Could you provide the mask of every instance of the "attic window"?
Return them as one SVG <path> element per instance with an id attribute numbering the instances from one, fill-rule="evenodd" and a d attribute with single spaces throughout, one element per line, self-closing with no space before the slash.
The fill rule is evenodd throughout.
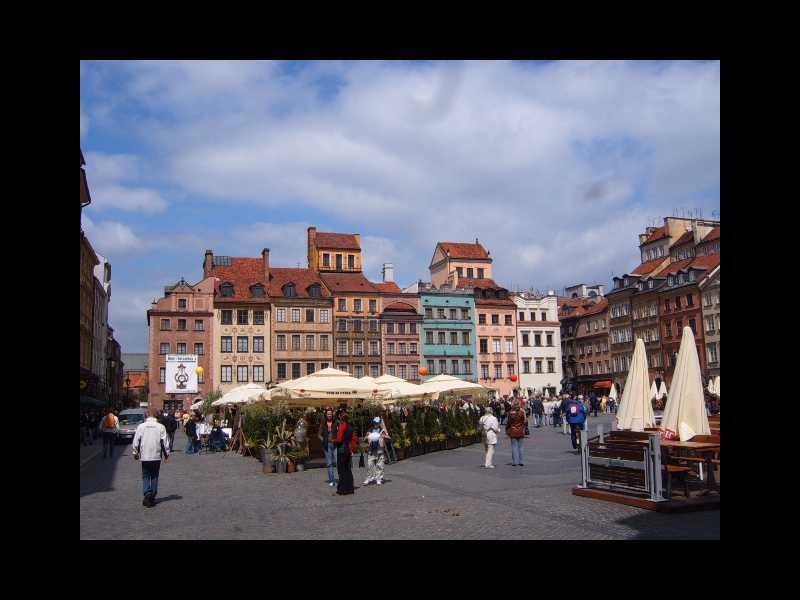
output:
<path id="1" fill-rule="evenodd" d="M 654 282 L 653 280 L 649 280 L 648 283 L 648 289 L 652 289 L 654 286 Z"/>
<path id="2" fill-rule="evenodd" d="M 264 286 L 260 284 L 256 284 L 251 287 L 251 291 L 252 297 L 263 298 L 265 295 L 265 291 Z"/>
<path id="3" fill-rule="evenodd" d="M 222 297 L 233 297 L 234 293 L 234 286 L 230 283 L 225 282 L 221 286 L 220 288 Z"/>
<path id="4" fill-rule="evenodd" d="M 213 266 L 231 266 L 231 256 L 213 256 Z"/>
<path id="5" fill-rule="evenodd" d="M 309 294 L 312 297 L 320 297 L 321 295 L 321 286 L 318 284 L 313 284 L 308 288 Z"/>
<path id="6" fill-rule="evenodd" d="M 296 297 L 296 291 L 295 286 L 293 283 L 289 283 L 285 285 L 284 284 L 283 291 L 284 297 Z"/>
<path id="7" fill-rule="evenodd" d="M 670 286 L 674 285 L 674 278 L 671 274 L 668 278 L 668 285 Z"/>

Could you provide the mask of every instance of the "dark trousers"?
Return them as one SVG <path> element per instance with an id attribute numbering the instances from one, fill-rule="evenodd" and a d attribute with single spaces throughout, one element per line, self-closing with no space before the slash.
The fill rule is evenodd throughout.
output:
<path id="1" fill-rule="evenodd" d="M 152 496 L 152 499 L 155 499 L 158 489 L 158 480 L 161 462 L 159 459 L 154 461 L 141 461 L 143 484 L 143 493 L 146 497 L 149 492 Z"/>
<path id="2" fill-rule="evenodd" d="M 172 452 L 173 450 L 174 440 L 175 436 L 175 432 L 173 430 L 173 432 L 166 434 L 168 435 L 169 451 Z"/>
<path id="3" fill-rule="evenodd" d="M 114 446 L 116 439 L 116 434 L 113 432 L 103 432 L 103 457 L 105 458 L 107 454 L 109 458 L 113 457 L 113 452 Z"/>
<path id="4" fill-rule="evenodd" d="M 396 462 L 396 455 L 391 441 L 386 439 L 385 443 L 387 463 Z"/>
<path id="5" fill-rule="evenodd" d="M 354 484 L 352 470 L 352 464 L 351 455 L 347 453 L 337 452 L 337 467 L 339 479 L 337 487 L 337 493 L 342 494 L 354 494 Z"/>
<path id="6" fill-rule="evenodd" d="M 575 423 L 577 424 L 570 424 L 571 436 L 572 445 L 573 449 L 578 449 L 578 443 L 576 431 L 579 429 L 584 431 L 584 423 L 579 423 L 581 424 Z"/>
<path id="7" fill-rule="evenodd" d="M 593 411 L 593 416 L 596 417 L 597 417 L 598 409 L 599 408 L 595 407 L 591 410 Z"/>

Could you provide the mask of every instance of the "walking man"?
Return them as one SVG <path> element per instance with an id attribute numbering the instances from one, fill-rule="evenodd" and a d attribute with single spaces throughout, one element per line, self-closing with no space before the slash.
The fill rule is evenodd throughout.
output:
<path id="1" fill-rule="evenodd" d="M 581 401 L 581 395 L 577 399 L 573 399 L 569 401 L 567 405 L 565 422 L 568 421 L 570 425 L 572 446 L 574 450 L 578 448 L 577 436 L 576 432 L 578 429 L 583 430 L 586 419 L 586 410 L 584 405 Z"/>
<path id="2" fill-rule="evenodd" d="M 597 417 L 599 405 L 599 401 L 594 391 L 590 394 L 590 405 L 593 415 L 593 417 Z"/>
<path id="3" fill-rule="evenodd" d="M 158 492 L 158 482 L 161 463 L 161 459 L 168 460 L 169 454 L 166 429 L 156 418 L 157 411 L 151 411 L 149 417 L 137 427 L 132 444 L 134 460 L 141 460 L 143 484 L 143 506 L 152 508 L 156 504 L 155 500 Z"/>
<path id="4" fill-rule="evenodd" d="M 485 452 L 485 461 L 483 466 L 486 468 L 495 468 L 493 464 L 493 459 L 496 443 L 497 445 L 497 433 L 499 433 L 499 424 L 497 418 L 494 416 L 492 407 L 486 407 L 485 414 L 479 419 L 479 425 L 483 434 L 483 440 Z"/>
<path id="5" fill-rule="evenodd" d="M 354 494 L 354 484 L 351 464 L 353 453 L 357 450 L 358 439 L 353 428 L 349 422 L 349 417 L 346 411 L 341 411 L 338 418 L 339 422 L 338 430 L 336 435 L 337 461 L 337 467 L 339 478 L 336 495 L 349 495 Z"/>
<path id="6" fill-rule="evenodd" d="M 119 420 L 110 408 L 106 415 L 102 420 L 101 425 L 101 429 L 103 441 L 103 458 L 112 458 L 114 446 L 119 430 Z"/>

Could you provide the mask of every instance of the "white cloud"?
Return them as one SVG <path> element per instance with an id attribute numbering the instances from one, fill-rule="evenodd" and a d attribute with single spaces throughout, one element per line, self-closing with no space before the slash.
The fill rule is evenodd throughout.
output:
<path id="1" fill-rule="evenodd" d="M 153 188 L 133 184 L 140 182 L 145 174 L 138 157 L 125 154 L 107 154 L 89 151 L 85 156 L 86 164 L 85 168 L 92 196 L 92 210 L 99 211 L 112 209 L 149 214 L 158 214 L 166 211 L 168 203 L 159 191 Z"/>
<path id="2" fill-rule="evenodd" d="M 103 255 L 109 257 L 115 257 L 148 251 L 148 244 L 140 238 L 125 224 L 114 221 L 105 221 L 94 223 L 85 213 L 82 218 L 82 225 L 87 236 L 95 249 Z"/>

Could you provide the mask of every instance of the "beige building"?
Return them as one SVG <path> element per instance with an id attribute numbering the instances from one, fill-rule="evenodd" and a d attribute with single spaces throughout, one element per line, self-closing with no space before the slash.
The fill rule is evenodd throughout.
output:
<path id="1" fill-rule="evenodd" d="M 718 266 L 699 282 L 699 288 L 701 292 L 703 324 L 706 350 L 707 377 L 715 377 L 720 375 L 720 282 L 720 266 Z"/>
<path id="2" fill-rule="evenodd" d="M 214 379 L 217 383 L 217 389 L 224 393 L 234 388 L 251 382 L 265 386 L 272 380 L 270 336 L 271 305 L 268 297 L 269 266 L 269 249 L 263 249 L 261 258 L 245 257 L 215 256 L 211 250 L 206 251 L 203 265 L 204 276 L 213 278 L 214 292 L 213 361 Z"/>
<path id="3" fill-rule="evenodd" d="M 362 259 L 360 245 L 360 234 L 317 232 L 316 227 L 312 226 L 307 228 L 308 268 L 318 272 L 337 272 L 341 273 L 356 272 L 362 272 Z"/>
<path id="4" fill-rule="evenodd" d="M 468 243 L 439 242 L 436 247 L 429 267 L 432 285 L 438 288 L 449 280 L 452 287 L 458 285 L 452 276 L 457 274 L 457 281 L 462 281 L 466 285 L 470 285 L 469 280 L 476 279 L 480 280 L 493 278 L 492 269 L 492 260 L 488 251 L 476 239 L 474 244 Z"/>

